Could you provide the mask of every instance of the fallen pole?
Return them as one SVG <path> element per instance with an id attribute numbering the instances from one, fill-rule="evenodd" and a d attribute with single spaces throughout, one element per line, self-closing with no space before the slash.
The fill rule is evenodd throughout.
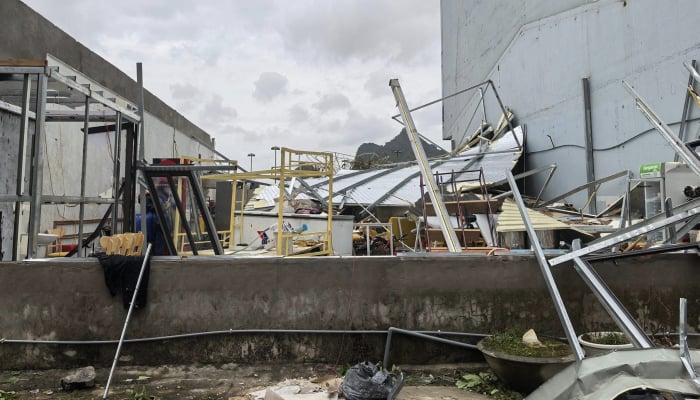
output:
<path id="1" fill-rule="evenodd" d="M 152 246 L 151 242 L 149 243 L 146 250 L 144 258 L 137 281 L 127 314 L 113 362 L 103 396 L 104 400 L 108 399 L 108 395 L 111 382 L 118 360 L 121 349 L 125 336 L 125 335 L 130 319 L 136 300 L 136 299 L 140 286 L 145 268 L 147 264 Z"/>

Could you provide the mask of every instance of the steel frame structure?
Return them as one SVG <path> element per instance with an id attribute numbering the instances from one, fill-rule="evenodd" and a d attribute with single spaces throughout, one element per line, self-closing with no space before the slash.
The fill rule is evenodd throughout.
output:
<path id="1" fill-rule="evenodd" d="M 236 169 L 231 173 L 202 176 L 202 179 L 224 181 L 232 181 L 232 195 L 231 202 L 230 231 L 231 243 L 235 243 L 235 226 L 241 226 L 239 235 L 242 239 L 242 221 L 245 205 L 243 201 L 237 202 L 237 182 L 241 181 L 261 179 L 269 179 L 277 182 L 279 189 L 277 230 L 276 235 L 276 251 L 279 256 L 289 256 L 287 243 L 298 236 L 319 236 L 323 245 L 322 250 L 311 253 L 308 255 L 331 255 L 333 250 L 332 243 L 333 191 L 334 158 L 333 153 L 296 150 L 282 146 L 279 166 L 275 169 L 246 172 L 240 172 Z M 286 185 L 293 180 L 298 181 L 328 207 L 326 231 L 312 232 L 284 232 L 284 202 L 289 195 L 286 190 Z M 305 183 L 303 178 L 327 178 L 328 192 L 327 197 L 317 193 L 316 188 Z M 240 223 L 236 224 L 235 220 L 237 212 Z M 315 161 L 301 161 L 310 157 Z M 236 210 L 236 203 L 240 204 L 240 209 Z"/>
<path id="2" fill-rule="evenodd" d="M 87 162 L 87 136 L 90 130 L 90 104 L 99 104 L 114 111 L 115 115 L 115 136 L 120 138 L 124 119 L 135 125 L 142 123 L 142 117 L 134 111 L 138 108 L 128 101 L 105 88 L 54 56 L 47 54 L 46 59 L 40 60 L 10 60 L 0 61 L 0 80 L 9 81 L 22 80 L 21 101 L 20 107 L 4 107 L 18 113 L 21 117 L 15 195 L 0 195 L 0 202 L 14 202 L 13 247 L 12 259 L 17 260 L 19 256 L 20 231 L 22 230 L 20 212 L 23 203 L 29 203 L 27 258 L 34 258 L 37 253 L 42 204 L 53 203 L 79 203 L 80 212 L 78 240 L 81 245 L 83 235 L 85 204 L 104 203 L 113 205 L 113 223 L 117 221 L 118 209 L 117 189 L 120 179 L 120 139 L 115 140 L 114 185 L 113 198 L 102 198 L 86 197 L 85 185 Z M 44 160 L 43 145 L 47 119 L 47 94 L 49 83 L 56 84 L 66 88 L 75 96 L 84 96 L 83 139 L 80 196 L 50 196 L 42 194 Z M 35 112 L 30 111 L 33 81 L 36 81 Z M 29 126 L 29 119 L 33 114 L 35 121 L 34 131 L 30 137 Z M 25 186 L 27 172 L 26 162 L 29 162 L 29 187 Z M 26 160 L 27 148 L 31 145 L 31 159 Z M 134 182 L 126 174 L 129 185 Z M 137 146 L 135 141 L 130 145 Z M 129 193 L 129 187 L 124 192 Z"/>
<path id="3" fill-rule="evenodd" d="M 185 230 L 193 255 L 199 255 L 198 246 L 187 218 L 187 214 L 174 178 L 183 178 L 187 180 L 192 191 L 195 202 L 204 221 L 210 243 L 216 256 L 224 254 L 223 248 L 217 234 L 213 220 L 207 206 L 196 172 L 205 171 L 235 169 L 237 166 L 209 166 L 173 165 L 151 166 L 139 161 L 138 169 L 143 175 L 150 191 L 161 231 L 165 239 L 170 255 L 178 255 L 172 232 L 173 227 L 168 223 L 163 206 L 158 198 L 158 189 L 155 183 L 155 178 L 165 178 L 176 206 L 181 221 L 181 225 Z M 141 218 L 143 228 L 146 217 Z M 145 205 L 145 200 L 140 203 Z"/>

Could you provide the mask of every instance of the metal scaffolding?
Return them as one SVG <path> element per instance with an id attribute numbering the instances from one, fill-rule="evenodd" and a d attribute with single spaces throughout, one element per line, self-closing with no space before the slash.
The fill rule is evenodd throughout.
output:
<path id="1" fill-rule="evenodd" d="M 232 191 L 230 225 L 230 244 L 235 243 L 236 233 L 236 227 L 239 227 L 238 238 L 243 238 L 243 222 L 245 206 L 245 198 L 237 201 L 237 183 L 253 180 L 268 179 L 275 181 L 279 186 L 278 211 L 278 219 L 276 227 L 276 254 L 282 256 L 294 255 L 290 251 L 293 241 L 305 237 L 318 238 L 318 251 L 302 255 L 330 255 L 333 251 L 332 241 L 334 157 L 332 153 L 295 150 L 282 147 L 279 167 L 275 169 L 246 172 L 237 172 L 202 176 L 202 180 L 227 181 L 232 181 Z M 315 232 L 293 232 L 285 229 L 284 206 L 285 202 L 290 196 L 286 187 L 290 187 L 297 181 L 314 197 L 327 207 L 326 230 Z M 320 193 L 314 188 L 304 182 L 304 178 L 326 178 L 328 186 L 327 193 Z"/>
<path id="2" fill-rule="evenodd" d="M 137 144 L 135 132 L 143 118 L 136 113 L 137 107 L 122 97 L 109 90 L 55 57 L 48 54 L 44 60 L 0 60 L 0 82 L 22 81 L 21 90 L 4 95 L 1 108 L 21 115 L 15 194 L 0 195 L 0 202 L 14 203 L 13 244 L 12 260 L 18 260 L 20 235 L 24 225 L 21 216 L 22 205 L 29 202 L 29 213 L 27 225 L 27 258 L 33 258 L 37 256 L 38 238 L 41 222 L 41 205 L 46 204 L 78 204 L 80 208 L 78 243 L 82 244 L 84 225 L 84 208 L 86 204 L 112 204 L 112 218 L 115 230 L 118 211 L 118 186 L 121 177 L 119 159 L 122 131 L 127 125 L 127 159 Z M 46 122 L 66 120 L 66 116 L 62 114 L 53 119 L 47 109 L 47 103 L 56 100 L 46 93 L 61 90 L 67 95 L 62 97 L 61 103 L 72 107 L 84 107 L 83 113 L 71 113 L 70 121 L 84 121 L 80 196 L 49 196 L 42 193 L 44 162 L 44 139 L 46 132 Z M 113 189 L 111 197 L 87 197 L 85 191 L 87 161 L 87 137 L 91 130 L 88 123 L 92 120 L 115 121 L 114 130 L 116 139 L 114 145 L 115 158 L 113 176 Z M 114 114 L 100 118 L 89 112 L 93 104 L 99 104 L 111 110 Z M 133 191 L 134 178 L 127 166 L 124 194 Z M 34 132 L 29 132 L 29 118 L 35 119 Z M 34 98 L 34 113 L 30 110 Z M 127 162 L 125 166 L 135 164 Z M 31 145 L 31 152 L 26 148 Z M 37 89 L 32 90 L 33 83 Z"/>

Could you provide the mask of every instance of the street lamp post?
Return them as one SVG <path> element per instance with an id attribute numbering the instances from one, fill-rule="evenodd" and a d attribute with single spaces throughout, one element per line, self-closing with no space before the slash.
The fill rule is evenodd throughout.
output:
<path id="1" fill-rule="evenodd" d="M 246 156 L 250 157 L 250 171 L 253 171 L 253 157 L 255 157 L 255 155 L 254 153 L 250 153 Z"/>
<path id="2" fill-rule="evenodd" d="M 280 150 L 280 147 L 278 146 L 273 146 L 269 149 L 273 150 L 274 154 L 274 160 L 273 169 L 275 169 L 277 168 L 276 161 L 277 157 L 276 155 L 278 150 Z"/>
<path id="3" fill-rule="evenodd" d="M 280 147 L 278 146 L 273 146 L 269 149 L 273 150 L 274 154 L 274 157 L 273 170 L 276 170 L 277 168 L 276 162 L 277 158 L 276 154 L 279 149 L 280 151 Z M 272 180 L 274 181 L 276 185 L 276 179 Z"/>

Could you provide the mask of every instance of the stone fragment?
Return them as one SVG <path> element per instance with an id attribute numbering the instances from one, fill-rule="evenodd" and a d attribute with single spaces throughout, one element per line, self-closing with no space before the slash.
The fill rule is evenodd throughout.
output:
<path id="1" fill-rule="evenodd" d="M 72 373 L 62 378 L 60 383 L 62 388 L 67 391 L 86 388 L 91 388 L 95 386 L 95 379 L 96 375 L 95 370 L 93 366 L 90 366 L 82 368 L 76 370 Z"/>

